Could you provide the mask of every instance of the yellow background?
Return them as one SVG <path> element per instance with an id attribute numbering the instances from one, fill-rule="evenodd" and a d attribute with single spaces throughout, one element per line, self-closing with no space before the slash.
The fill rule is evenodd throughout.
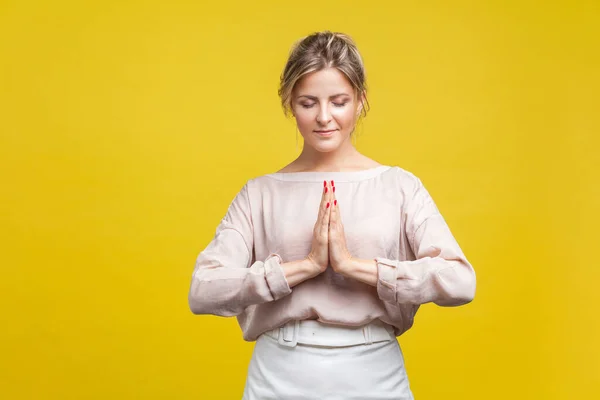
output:
<path id="1" fill-rule="evenodd" d="M 400 338 L 416 399 L 591 399 L 600 398 L 599 245 L 599 174 L 600 13 L 597 1 L 306 1 L 300 2 L 86 1 L 0 1 L 0 215 L 1 221 L 0 399 L 240 399 L 253 344 L 244 342 L 235 319 L 191 315 L 186 300 L 195 257 L 207 245 L 234 195 L 249 178 L 278 170 L 297 156 L 294 123 L 283 116 L 276 93 L 278 78 L 293 40 L 317 30 L 328 29 L 350 33 L 357 41 L 367 67 L 372 111 L 358 130 L 357 148 L 377 161 L 411 170 L 425 182 L 479 276 L 475 302 L 457 309 L 423 305 L 413 328 Z"/>

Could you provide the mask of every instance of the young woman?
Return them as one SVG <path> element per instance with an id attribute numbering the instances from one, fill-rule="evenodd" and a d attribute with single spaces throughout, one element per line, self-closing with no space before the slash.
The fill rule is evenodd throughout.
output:
<path id="1" fill-rule="evenodd" d="M 286 399 L 413 399 L 402 354 L 396 338 L 408 330 L 420 305 L 429 302 L 442 306 L 457 306 L 471 302 L 475 292 L 475 274 L 423 184 L 415 175 L 397 166 L 382 165 L 358 152 L 351 139 L 357 120 L 367 112 L 365 73 L 362 59 L 353 41 L 347 35 L 327 31 L 312 34 L 294 45 L 282 75 L 279 93 L 285 111 L 291 113 L 304 140 L 301 155 L 280 171 L 249 180 L 234 198 L 213 239 L 197 258 L 189 293 L 189 304 L 193 313 L 237 317 L 245 340 L 256 342 L 249 368 L 243 400 Z"/>

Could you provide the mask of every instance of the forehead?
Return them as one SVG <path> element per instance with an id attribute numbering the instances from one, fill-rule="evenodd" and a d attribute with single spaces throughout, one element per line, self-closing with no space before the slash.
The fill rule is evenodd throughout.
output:
<path id="1" fill-rule="evenodd" d="M 316 71 L 303 76 L 296 84 L 293 91 L 296 96 L 306 95 L 319 96 L 330 96 L 335 94 L 344 93 L 351 95 L 353 94 L 354 90 L 349 80 L 342 72 L 335 68 L 328 68 L 322 70 Z"/>

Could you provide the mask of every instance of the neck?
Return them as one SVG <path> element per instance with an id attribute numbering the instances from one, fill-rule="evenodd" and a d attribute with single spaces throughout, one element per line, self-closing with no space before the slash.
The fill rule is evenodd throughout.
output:
<path id="1" fill-rule="evenodd" d="M 314 171 L 321 171 L 328 172 L 343 171 L 349 166 L 357 164 L 363 156 L 358 151 L 352 144 L 349 137 L 340 147 L 333 151 L 329 152 L 320 152 L 309 146 L 307 146 L 305 142 L 302 152 L 299 156 L 296 161 L 298 164 L 303 166 L 303 169 Z"/>

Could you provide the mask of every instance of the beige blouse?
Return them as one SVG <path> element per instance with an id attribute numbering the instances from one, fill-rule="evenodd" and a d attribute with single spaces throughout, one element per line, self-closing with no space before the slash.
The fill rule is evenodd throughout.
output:
<path id="1" fill-rule="evenodd" d="M 474 298 L 476 283 L 475 272 L 463 253 L 427 190 L 416 176 L 400 167 L 382 166 L 371 169 L 352 172 L 301 172 L 268 174 L 247 181 L 232 201 L 212 240 L 197 257 L 188 296 L 190 309 L 195 314 L 208 314 L 237 317 L 245 340 L 254 341 L 264 332 L 280 326 L 290 320 L 315 319 L 325 323 L 353 326 L 359 326 L 377 319 L 394 326 L 397 337 L 408 330 L 420 305 L 430 302 L 443 306 L 456 306 L 470 302 Z M 313 227 L 316 221 L 324 180 L 334 180 L 348 249 L 353 256 L 360 259 L 373 259 L 377 260 L 378 282 L 376 287 L 339 275 L 330 268 L 320 275 L 289 288 L 280 263 L 304 259 L 310 252 Z"/>

